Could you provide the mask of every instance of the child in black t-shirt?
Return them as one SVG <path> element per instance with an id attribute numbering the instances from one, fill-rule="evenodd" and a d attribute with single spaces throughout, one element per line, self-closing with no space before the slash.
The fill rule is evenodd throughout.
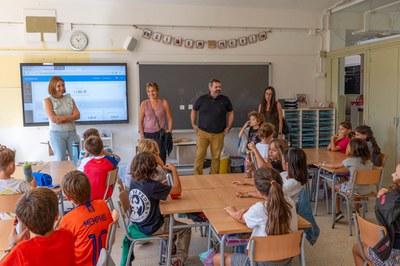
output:
<path id="1" fill-rule="evenodd" d="M 240 151 L 241 153 L 246 154 L 245 167 L 246 177 L 252 178 L 252 164 L 251 157 L 247 148 L 248 143 L 252 143 L 256 144 L 261 141 L 257 134 L 260 127 L 263 122 L 263 116 L 259 113 L 255 111 L 248 112 L 249 119 L 243 126 L 239 133 L 238 137 L 243 139 L 242 140 Z"/>
<path id="2" fill-rule="evenodd" d="M 154 235 L 167 233 L 169 226 L 169 216 L 165 217 L 161 214 L 159 204 L 160 200 L 166 200 L 169 195 L 179 195 L 182 191 L 179 177 L 176 169 L 173 164 L 166 164 L 164 167 L 172 172 L 173 180 L 173 185 L 169 186 L 153 180 L 153 177 L 158 174 L 156 159 L 154 155 L 148 152 L 143 152 L 136 155 L 132 161 L 131 166 L 131 172 L 132 180 L 130 186 L 129 198 L 131 209 L 130 221 L 136 224 L 141 232 L 147 235 Z M 176 260 L 174 260 L 172 265 L 178 266 L 183 264 L 187 258 L 191 235 L 191 228 L 181 228 L 173 230 L 177 237 L 176 245 L 177 249 Z M 174 224 L 182 225 L 184 224 L 174 220 Z"/>

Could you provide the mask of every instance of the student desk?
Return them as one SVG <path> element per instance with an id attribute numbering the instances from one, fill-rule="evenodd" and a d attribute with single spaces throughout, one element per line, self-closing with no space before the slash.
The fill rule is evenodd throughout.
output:
<path id="1" fill-rule="evenodd" d="M 213 234 L 220 244 L 221 265 L 224 265 L 224 245 L 226 237 L 230 234 L 243 233 L 251 233 L 252 229 L 248 228 L 246 225 L 241 223 L 237 221 L 222 209 L 218 208 L 211 208 L 209 209 L 204 209 L 203 211 L 209 220 L 210 226 L 209 225 L 208 244 L 208 249 L 210 249 L 211 241 L 211 234 Z M 310 228 L 313 226 L 309 222 L 302 217 L 297 214 L 298 222 L 298 229 Z M 247 208 L 250 206 L 240 206 L 236 205 L 238 210 L 243 208 Z"/>
<path id="2" fill-rule="evenodd" d="M 54 161 L 47 163 L 45 167 L 41 169 L 40 173 L 45 173 L 51 175 L 53 180 L 53 184 L 60 184 L 62 179 L 65 174 L 73 170 L 76 170 L 76 166 L 74 166 L 72 161 Z"/>
<path id="3" fill-rule="evenodd" d="M 23 179 L 24 178 L 24 174 L 22 165 L 16 165 L 15 170 L 15 172 L 11 176 L 19 179 Z M 32 169 L 32 172 L 41 172 L 44 167 L 49 163 L 47 162 L 39 162 L 35 164 L 33 164 L 31 165 Z"/>
<path id="4" fill-rule="evenodd" d="M 183 190 L 203 189 L 220 188 L 233 187 L 239 187 L 231 182 L 239 180 L 241 181 L 248 180 L 252 180 L 254 179 L 245 178 L 245 173 L 233 173 L 231 174 L 216 174 L 200 175 L 196 175 L 180 176 L 181 185 Z"/>
<path id="5" fill-rule="evenodd" d="M 325 161 L 329 163 L 333 163 L 334 164 L 342 162 L 347 157 L 344 153 L 338 152 L 336 152 L 328 151 L 325 146 L 324 148 L 303 149 L 306 154 L 307 158 L 307 164 L 311 165 L 315 165 L 319 162 L 321 162 Z"/>
<path id="6" fill-rule="evenodd" d="M 67 172 L 74 170 L 76 170 L 76 166 L 73 165 L 72 161 L 53 161 L 49 162 L 42 162 L 35 165 L 32 165 L 32 172 L 39 172 L 48 174 L 52 176 L 53 182 L 53 184 L 60 184 L 63 177 Z M 12 176 L 19 179 L 23 179 L 24 175 L 22 166 L 16 166 L 16 170 Z"/>
<path id="7" fill-rule="evenodd" d="M 226 219 L 233 219 L 224 213 L 223 208 L 232 205 L 249 207 L 261 199 L 249 198 L 239 198 L 234 195 L 238 191 L 254 191 L 254 186 L 240 186 L 232 184 L 233 181 L 238 180 L 244 180 L 244 174 L 219 174 L 221 175 L 185 176 L 180 177 L 183 189 L 181 197 L 177 199 L 171 199 L 169 196 L 166 201 L 160 201 L 160 210 L 162 215 L 170 215 L 169 234 L 168 242 L 167 265 L 171 264 L 171 259 L 173 228 L 187 227 L 188 225 L 178 226 L 174 226 L 173 214 L 182 213 L 189 213 L 200 212 L 212 208 L 218 210 L 219 213 L 224 214 L 224 221 L 222 224 L 226 223 Z M 243 232 L 242 230 L 251 230 L 245 226 L 235 221 L 240 227 L 238 232 Z M 208 225 L 208 223 L 201 224 L 189 225 L 188 226 L 195 226 Z"/>
<path id="8" fill-rule="evenodd" d="M 325 148 L 317 148 L 315 149 L 304 149 L 307 156 L 307 164 L 312 165 L 318 166 L 316 165 L 320 162 L 326 162 L 330 164 L 337 164 L 341 162 L 348 157 L 344 153 L 338 152 L 329 151 Z M 334 184 L 337 175 L 342 174 L 348 173 L 347 168 L 335 169 L 330 168 L 326 167 L 320 167 L 318 170 L 317 181 L 316 179 L 314 215 L 317 215 L 318 197 L 319 186 L 320 182 L 320 178 L 322 178 L 326 181 L 330 181 Z M 325 181 L 324 186 L 325 199 L 327 199 L 328 195 L 327 187 Z M 325 205 L 328 214 L 329 212 L 329 207 L 328 200 L 325 200 Z"/>

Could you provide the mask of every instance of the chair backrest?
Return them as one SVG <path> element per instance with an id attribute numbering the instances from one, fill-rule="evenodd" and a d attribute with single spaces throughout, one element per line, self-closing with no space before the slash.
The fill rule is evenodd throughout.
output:
<path id="1" fill-rule="evenodd" d="M 303 236 L 303 230 L 297 231 L 282 235 L 266 236 L 258 236 L 250 238 L 250 242 L 249 257 L 253 264 L 256 261 L 274 261 L 281 260 L 292 257 L 300 255 L 304 255 L 303 246 L 304 239 Z"/>
<path id="2" fill-rule="evenodd" d="M 117 178 L 117 183 L 119 190 L 119 192 L 123 192 L 121 191 L 125 190 L 125 188 L 123 182 L 120 178 Z"/>
<path id="3" fill-rule="evenodd" d="M 378 225 L 370 222 L 364 219 L 357 213 L 356 215 L 356 219 L 359 231 L 359 234 L 360 240 L 366 244 L 371 247 L 375 246 L 380 239 L 383 238 L 386 233 L 386 228 L 383 226 Z"/>
<path id="4" fill-rule="evenodd" d="M 374 247 L 378 241 L 383 238 L 386 233 L 385 227 L 369 222 L 364 219 L 356 212 L 354 222 L 356 230 L 356 237 L 359 250 L 361 255 L 364 260 L 364 265 L 368 265 L 368 260 L 366 255 L 364 252 L 363 243 L 368 246 Z"/>
<path id="5" fill-rule="evenodd" d="M 128 210 L 130 209 L 129 196 L 128 191 L 124 190 L 125 191 L 120 192 L 118 199 L 117 207 L 120 214 L 120 220 L 122 224 L 122 226 L 126 235 L 129 235 L 128 230 L 128 224 L 130 211 Z"/>
<path id="6" fill-rule="evenodd" d="M 106 248 L 108 253 L 111 253 L 113 244 L 115 243 L 116 231 L 118 224 L 119 219 L 119 215 L 117 211 L 115 210 L 112 211 L 113 222 L 109 224 L 107 237 L 106 240 Z"/>
<path id="7" fill-rule="evenodd" d="M 0 252 L 2 252 L 6 250 L 9 246 L 9 236 L 11 231 L 13 227 L 14 220 L 0 220 Z"/>
<path id="8" fill-rule="evenodd" d="M 381 180 L 382 174 L 382 169 L 381 167 L 377 167 L 369 170 L 356 170 L 354 176 L 354 184 L 361 185 L 379 185 Z"/>
<path id="9" fill-rule="evenodd" d="M 384 167 L 387 159 L 387 155 L 383 153 L 382 152 L 379 156 L 380 165 L 383 169 Z"/>
<path id="10" fill-rule="evenodd" d="M 107 183 L 106 190 L 103 197 L 103 200 L 107 200 L 108 191 L 110 190 L 110 186 L 112 188 L 114 188 L 118 178 L 118 167 L 117 167 L 114 169 L 109 171 L 107 175 Z"/>
<path id="11" fill-rule="evenodd" d="M 0 212 L 10 212 L 15 213 L 16 205 L 16 204 L 19 199 L 23 194 L 8 194 L 6 195 L 0 195 Z"/>

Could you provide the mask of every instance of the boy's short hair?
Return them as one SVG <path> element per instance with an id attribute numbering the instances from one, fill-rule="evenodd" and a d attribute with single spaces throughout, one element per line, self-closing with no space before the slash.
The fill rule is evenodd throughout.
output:
<path id="1" fill-rule="evenodd" d="M 103 150 L 103 143 L 100 137 L 94 136 L 90 136 L 84 143 L 84 148 L 91 154 L 95 156 L 100 155 Z"/>
<path id="2" fill-rule="evenodd" d="M 25 193 L 21 197 L 18 201 L 16 207 L 16 214 L 19 220 L 20 220 L 26 225 L 29 230 L 38 235 L 42 235 L 42 236 L 53 229 L 56 218 L 58 214 L 58 200 L 56 194 L 50 189 L 43 187 L 38 187 L 30 190 Z"/>
<path id="3" fill-rule="evenodd" d="M 65 194 L 70 198 L 77 204 L 84 204 L 89 201 L 90 201 L 91 197 L 91 186 L 88 178 L 85 173 L 77 170 L 74 170 L 67 173 L 63 178 L 61 183 L 61 187 Z"/>
<path id="4" fill-rule="evenodd" d="M 87 129 L 86 131 L 84 131 L 83 135 L 83 139 L 84 141 L 91 136 L 96 136 L 100 138 L 101 137 L 99 131 L 95 128 L 91 128 Z"/>
<path id="5" fill-rule="evenodd" d="M 274 133 L 275 128 L 273 124 L 266 122 L 263 122 L 258 130 L 257 134 L 261 139 L 263 138 L 267 138 L 273 135 Z"/>
<path id="6" fill-rule="evenodd" d="M 3 145 L 0 145 L 0 171 L 3 171 L 11 162 L 15 162 L 15 152 L 12 150 Z"/>
<path id="7" fill-rule="evenodd" d="M 250 119 L 251 117 L 255 117 L 256 120 L 258 125 L 259 125 L 264 122 L 264 117 L 261 113 L 254 111 L 252 111 L 248 113 L 248 118 Z"/>
<path id="8" fill-rule="evenodd" d="M 138 144 L 138 153 L 144 152 L 148 152 L 152 153 L 156 155 L 159 155 L 159 147 L 156 141 L 155 141 L 151 139 L 141 139 Z"/>
<path id="9" fill-rule="evenodd" d="M 149 152 L 141 152 L 143 153 L 138 153 L 133 159 L 131 163 L 130 173 L 132 177 L 135 181 L 146 181 L 151 179 L 158 173 L 157 168 L 156 158 L 155 158 L 154 154 L 153 154 Z"/>

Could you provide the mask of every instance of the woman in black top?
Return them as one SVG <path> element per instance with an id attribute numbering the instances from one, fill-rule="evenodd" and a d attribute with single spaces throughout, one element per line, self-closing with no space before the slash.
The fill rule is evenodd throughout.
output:
<path id="1" fill-rule="evenodd" d="M 260 105 L 259 106 L 259 113 L 263 114 L 264 118 L 264 122 L 268 122 L 274 125 L 275 127 L 275 131 L 274 138 L 282 138 L 283 118 L 282 106 L 281 105 L 276 99 L 276 94 L 275 90 L 272 86 L 268 86 L 264 91 L 263 95 L 263 99 Z"/>

